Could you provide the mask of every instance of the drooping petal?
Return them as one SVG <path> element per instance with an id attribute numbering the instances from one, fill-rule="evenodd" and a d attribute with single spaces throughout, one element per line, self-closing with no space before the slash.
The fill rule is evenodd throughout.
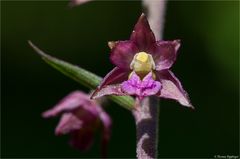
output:
<path id="1" fill-rule="evenodd" d="M 134 74 L 134 71 L 129 80 L 123 82 L 121 85 L 122 90 L 127 94 L 131 95 L 135 95 L 141 98 L 147 96 L 149 96 L 157 94 L 161 88 L 161 83 L 157 81 L 153 80 L 152 73 L 153 72 L 151 72 L 145 76 L 143 80 L 141 80 L 139 76 L 135 73 Z"/>
<path id="2" fill-rule="evenodd" d="M 111 130 L 110 127 L 111 129 L 111 123 L 112 125 L 111 119 L 108 114 L 103 111 L 99 114 L 99 117 L 101 121 L 104 128 L 104 131 L 108 133 L 105 134 L 108 136 L 111 134 L 109 134 Z"/>
<path id="3" fill-rule="evenodd" d="M 82 128 L 83 122 L 83 121 L 78 118 L 78 117 L 71 113 L 64 113 L 61 118 L 55 130 L 55 134 L 58 135 L 63 135 Z"/>
<path id="4" fill-rule="evenodd" d="M 117 67 L 128 70 L 130 69 L 130 64 L 134 56 L 138 51 L 138 49 L 134 43 L 130 41 L 118 41 L 114 46 L 111 51 L 110 58 L 113 64 L 115 64 Z"/>
<path id="5" fill-rule="evenodd" d="M 71 134 L 70 144 L 74 147 L 80 150 L 85 150 L 89 149 L 93 142 L 94 137 L 93 135 L 97 128 L 103 125 L 102 134 L 102 139 L 104 142 L 104 151 L 106 151 L 106 146 L 110 137 L 111 127 L 111 119 L 98 103 L 93 100 L 91 100 L 89 95 L 79 91 L 74 91 L 76 92 L 71 93 L 56 105 L 54 108 L 47 111 L 42 115 L 45 117 L 50 117 L 55 116 L 61 114 L 62 116 L 55 130 L 55 134 L 58 135 Z"/>
<path id="6" fill-rule="evenodd" d="M 101 145 L 102 152 L 102 156 L 105 157 L 107 153 L 107 149 L 108 145 L 111 135 L 111 123 L 112 125 L 110 117 L 105 112 L 101 112 L 103 113 L 100 113 L 100 120 L 102 121 L 103 129 L 101 142 L 102 146 Z"/>
<path id="7" fill-rule="evenodd" d="M 140 51 L 148 51 L 151 46 L 156 42 L 155 37 L 150 27 L 147 19 L 145 15 L 143 13 L 138 20 L 131 35 L 130 40 L 132 40 L 137 46 Z"/>
<path id="8" fill-rule="evenodd" d="M 70 143 L 70 145 L 73 147 L 79 150 L 84 151 L 88 150 L 92 145 L 94 140 L 94 130 L 92 129 L 83 129 L 75 131 L 74 130 L 71 134 Z"/>
<path id="9" fill-rule="evenodd" d="M 114 94 L 118 94 L 122 92 L 120 91 L 119 91 L 117 83 L 120 83 L 128 78 L 128 76 L 129 72 L 117 67 L 116 67 L 106 75 L 99 86 L 98 87 L 93 93 L 91 96 L 92 99 L 100 97 L 104 95 Z"/>
<path id="10" fill-rule="evenodd" d="M 187 107 L 195 108 L 191 105 L 187 92 L 183 89 L 183 88 L 180 82 L 174 74 L 169 70 L 163 70 L 165 71 L 160 71 L 156 73 L 156 74 L 162 85 L 162 88 L 160 92 L 159 96 L 164 98 L 173 99 L 177 101 L 181 104 Z"/>
<path id="11" fill-rule="evenodd" d="M 107 146 L 110 139 L 111 133 L 111 119 L 109 115 L 99 106 L 97 106 L 96 105 L 95 110 L 98 114 L 94 116 L 90 115 L 92 114 L 80 115 L 81 118 L 84 122 L 81 129 L 78 129 L 78 131 L 75 131 L 71 132 L 71 137 L 70 144 L 74 147 L 81 150 L 87 150 L 92 145 L 94 136 L 94 133 L 97 127 L 98 129 L 101 124 L 103 128 L 101 129 L 102 139 L 102 148 L 101 146 L 102 155 L 106 155 L 105 154 L 107 150 Z M 78 114 L 78 116 L 80 112 L 81 113 L 80 111 Z M 88 117 L 91 116 L 93 117 Z"/>
<path id="12" fill-rule="evenodd" d="M 180 40 L 175 40 L 171 41 L 160 41 L 156 42 L 155 46 L 152 49 L 154 50 L 150 52 L 152 55 L 155 62 L 156 68 L 156 70 L 161 70 L 168 69 L 172 66 L 175 61 L 177 56 L 177 52 L 180 46 Z"/>
<path id="13" fill-rule="evenodd" d="M 86 94 L 80 91 L 75 91 L 71 93 L 64 98 L 57 104 L 52 109 L 48 110 L 42 114 L 44 118 L 52 117 L 58 115 L 60 113 L 64 112 L 71 111 L 78 108 L 80 106 L 87 106 L 92 103 L 91 102 L 89 99 L 89 95 Z"/>
<path id="14" fill-rule="evenodd" d="M 99 112 L 100 106 L 98 105 L 85 105 L 81 106 L 77 109 L 71 112 L 73 113 L 73 114 L 83 121 L 83 126 L 88 125 L 92 125 L 94 127 L 93 123 L 98 120 L 100 112 L 100 110 Z"/>

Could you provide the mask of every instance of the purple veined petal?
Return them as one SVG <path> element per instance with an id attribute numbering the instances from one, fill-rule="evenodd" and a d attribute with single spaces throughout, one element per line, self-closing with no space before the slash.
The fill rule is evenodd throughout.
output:
<path id="1" fill-rule="evenodd" d="M 91 98 L 95 99 L 96 98 L 100 97 L 104 95 L 114 94 L 114 92 L 116 92 L 116 94 L 122 93 L 118 90 L 118 86 L 116 84 L 120 83 L 128 78 L 129 71 L 127 71 L 117 67 L 116 67 L 108 73 L 104 78 L 101 83 L 96 90 L 92 93 Z M 108 85 L 112 85 L 113 86 L 108 86 Z"/>
<path id="2" fill-rule="evenodd" d="M 130 64 L 134 56 L 138 51 L 138 49 L 135 44 L 131 41 L 118 41 L 114 46 L 111 51 L 110 58 L 111 62 L 114 64 L 118 67 L 123 69 L 130 70 Z"/>
<path id="3" fill-rule="evenodd" d="M 194 108 L 191 104 L 187 93 L 183 88 L 180 81 L 177 78 L 170 70 L 166 70 L 162 71 L 156 72 L 156 74 L 162 85 L 162 90 L 161 88 L 160 94 L 159 96 L 164 98 L 173 99 L 177 101 L 184 106 Z"/>
<path id="4" fill-rule="evenodd" d="M 149 96 L 157 94 L 161 89 L 162 86 L 160 82 L 158 81 L 153 80 L 152 73 L 152 72 L 149 73 L 147 73 L 149 74 L 145 76 L 142 82 L 142 87 L 146 89 L 143 89 L 142 94 L 142 96 Z"/>
<path id="5" fill-rule="evenodd" d="M 161 87 L 161 83 L 158 81 L 153 80 L 152 73 L 153 72 L 148 73 L 144 78 L 142 81 L 139 76 L 135 73 L 133 72 L 130 79 L 126 81 L 125 81 L 121 84 L 121 88 L 123 91 L 124 92 L 129 95 L 135 95 L 139 97 L 141 99 L 142 97 L 154 95 L 158 93 L 160 91 Z"/>
<path id="6" fill-rule="evenodd" d="M 88 150 L 92 145 L 94 140 L 94 130 L 92 129 L 81 129 L 79 130 L 73 131 L 71 134 L 71 136 L 69 144 L 73 147 L 79 150 L 84 151 Z"/>
<path id="7" fill-rule="evenodd" d="M 180 46 L 180 40 L 175 40 L 171 41 L 157 41 L 152 49 L 151 53 L 155 62 L 156 68 L 157 71 L 168 69 L 172 66 L 175 61 L 177 56 L 177 52 Z"/>
<path id="8" fill-rule="evenodd" d="M 55 130 L 55 134 L 58 135 L 63 135 L 71 132 L 74 131 L 81 129 L 83 124 L 83 121 L 81 120 L 76 116 L 72 113 L 64 113 L 61 118 Z"/>
<path id="9" fill-rule="evenodd" d="M 139 95 L 141 94 L 140 89 L 141 84 L 141 80 L 139 76 L 134 72 L 133 72 L 130 79 L 126 81 L 125 81 L 121 84 L 121 88 L 123 91 L 124 92 L 125 92 L 130 95 L 137 95 L 135 94 Z"/>
<path id="10" fill-rule="evenodd" d="M 145 15 L 143 13 L 138 20 L 131 35 L 130 40 L 134 42 L 137 46 L 140 51 L 148 51 L 148 49 L 152 47 L 152 45 L 156 42 L 154 34 L 151 29 L 149 25 L 148 21 Z"/>
<path id="11" fill-rule="evenodd" d="M 71 93 L 64 98 L 57 104 L 52 109 L 48 110 L 42 114 L 44 118 L 52 117 L 58 115 L 60 113 L 64 112 L 71 111 L 79 107 L 80 106 L 88 105 L 91 104 L 91 101 L 89 100 L 90 96 L 80 91 L 75 91 Z"/>

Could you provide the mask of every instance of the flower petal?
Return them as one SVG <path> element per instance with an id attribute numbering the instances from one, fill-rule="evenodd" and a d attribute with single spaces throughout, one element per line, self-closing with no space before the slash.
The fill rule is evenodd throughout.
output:
<path id="1" fill-rule="evenodd" d="M 106 75 L 99 86 L 98 87 L 93 93 L 90 97 L 94 99 L 105 95 L 114 94 L 121 94 L 121 90 L 119 90 L 117 85 L 116 84 L 120 83 L 128 78 L 129 71 L 126 71 L 117 67 L 116 67 Z M 113 86 L 108 86 L 108 85 L 112 85 Z"/>
<path id="2" fill-rule="evenodd" d="M 161 88 L 161 83 L 157 81 L 153 80 L 152 76 L 152 72 L 151 72 L 145 76 L 143 80 L 141 80 L 139 76 L 135 73 L 133 72 L 130 79 L 126 81 L 124 81 L 121 85 L 122 90 L 127 94 L 132 95 L 136 95 L 141 98 L 147 96 L 149 96 L 157 94 Z"/>
<path id="3" fill-rule="evenodd" d="M 60 102 L 54 108 L 47 111 L 43 114 L 44 117 L 48 117 L 55 116 L 61 113 L 62 116 L 55 130 L 55 135 L 62 135 L 70 133 L 71 135 L 70 144 L 74 147 L 80 150 L 85 150 L 89 149 L 93 142 L 93 135 L 96 130 L 99 126 L 103 125 L 102 144 L 103 144 L 102 151 L 106 152 L 106 147 L 110 137 L 111 127 L 111 119 L 108 115 L 94 100 L 90 100 L 89 95 L 79 91 L 74 91 L 76 92 L 71 93 Z"/>
<path id="4" fill-rule="evenodd" d="M 58 135 L 63 135 L 79 129 L 82 127 L 83 123 L 83 121 L 78 118 L 78 117 L 71 113 L 64 113 L 61 118 L 58 125 L 57 126 L 55 130 L 55 134 Z"/>
<path id="5" fill-rule="evenodd" d="M 177 101 L 181 104 L 187 107 L 195 108 L 191 105 L 187 92 L 186 92 L 183 88 L 180 82 L 174 74 L 169 70 L 164 70 L 166 71 L 162 71 L 156 72 L 156 74 L 162 85 L 162 90 L 161 88 L 160 94 L 159 96 L 164 98 L 173 99 Z"/>
<path id="6" fill-rule="evenodd" d="M 90 96 L 80 91 L 75 91 L 71 93 L 64 98 L 57 104 L 52 109 L 48 110 L 42 114 L 44 118 L 52 117 L 58 115 L 60 113 L 68 111 L 71 111 L 78 108 L 80 106 L 87 106 L 93 104 L 90 100 Z"/>
<path id="7" fill-rule="evenodd" d="M 94 130 L 92 129 L 80 129 L 82 130 L 74 131 L 71 133 L 70 145 L 75 148 L 79 150 L 84 151 L 88 150 L 92 145 L 94 140 Z"/>
<path id="8" fill-rule="evenodd" d="M 70 0 L 69 6 L 71 7 L 75 7 L 76 6 L 81 5 L 90 1 L 93 1 L 91 0 Z"/>
<path id="9" fill-rule="evenodd" d="M 142 82 L 142 87 L 144 88 L 142 94 L 144 96 L 148 96 L 157 94 L 161 89 L 162 86 L 160 82 L 158 81 L 153 80 L 152 73 L 151 71 L 149 74 L 145 76 Z"/>
<path id="10" fill-rule="evenodd" d="M 156 42 L 155 46 L 153 50 L 154 51 L 151 51 L 153 58 L 155 62 L 156 68 L 156 70 L 161 70 L 168 69 L 172 66 L 175 61 L 177 56 L 177 52 L 180 46 L 180 40 L 174 40 L 172 41 L 160 41 Z"/>
<path id="11" fill-rule="evenodd" d="M 101 111 L 99 115 L 99 117 L 103 125 L 104 129 L 108 129 L 106 130 L 110 131 L 111 125 L 112 124 L 110 116 L 102 110 Z"/>
<path id="12" fill-rule="evenodd" d="M 99 118 L 100 116 L 100 119 L 102 122 L 103 127 L 102 138 L 101 142 L 102 146 L 101 145 L 102 153 L 102 157 L 105 157 L 107 153 L 107 148 L 111 135 L 111 125 L 112 123 L 110 118 L 107 113 L 103 112 L 101 112 Z"/>
<path id="13" fill-rule="evenodd" d="M 120 96 L 127 95 L 123 92 L 122 91 L 120 85 L 121 84 L 114 84 L 112 85 L 108 85 L 99 90 L 100 91 L 95 92 L 93 96 L 92 95 L 92 99 L 96 99 L 107 95 L 122 95 Z"/>
<path id="14" fill-rule="evenodd" d="M 121 88 L 123 91 L 124 92 L 125 92 L 130 95 L 140 94 L 140 88 L 139 88 L 141 84 L 141 80 L 139 76 L 135 73 L 133 72 L 130 79 L 126 81 L 125 81 L 121 84 Z"/>
<path id="15" fill-rule="evenodd" d="M 114 46 L 111 51 L 110 58 L 113 64 L 120 68 L 129 70 L 130 68 L 130 64 L 134 56 L 138 51 L 138 50 L 136 46 L 133 42 L 129 41 L 118 41 Z"/>
<path id="16" fill-rule="evenodd" d="M 134 30 L 131 35 L 130 40 L 131 40 L 136 43 L 137 46 L 140 51 L 148 51 L 148 49 L 156 42 L 155 37 L 150 27 L 147 19 L 145 15 L 143 13 L 138 20 L 134 28 Z"/>

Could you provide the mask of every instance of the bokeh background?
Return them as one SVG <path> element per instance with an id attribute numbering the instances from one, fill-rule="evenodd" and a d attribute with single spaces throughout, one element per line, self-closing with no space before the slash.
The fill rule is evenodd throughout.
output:
<path id="1" fill-rule="evenodd" d="M 42 120 L 41 113 L 55 104 L 59 100 L 71 91 L 79 89 L 87 92 L 88 90 L 55 70 L 43 62 L 27 44 L 27 40 L 31 40 L 46 52 L 61 59 L 78 65 L 99 75 L 103 76 L 114 67 L 109 60 L 109 50 L 107 46 L 107 41 L 128 39 L 135 23 L 142 12 L 141 1 L 124 1 L 120 2 L 106 1 L 95 1 L 70 9 L 67 1 L 42 2 L 38 1 L 2 1 L 1 38 L 2 95 L 1 120 L 2 124 L 1 139 L 1 157 L 63 157 L 67 158 L 74 157 L 99 157 L 100 151 L 100 134 L 97 134 L 95 144 L 89 152 L 80 152 L 68 146 L 68 136 L 54 137 L 54 129 L 59 119 Z M 214 157 L 214 155 L 239 155 L 239 1 L 202 1 L 197 2 L 183 1 L 170 1 L 167 6 L 165 25 L 164 40 L 182 39 L 182 43 L 177 61 L 172 69 L 190 95 L 191 100 L 196 109 L 192 111 L 171 100 L 161 100 L 161 107 L 159 129 L 159 157 Z M 106 107 L 113 120 L 113 130 L 109 151 L 109 157 L 135 157 L 135 127 L 133 118 L 130 112 L 114 103 L 110 102 Z"/>

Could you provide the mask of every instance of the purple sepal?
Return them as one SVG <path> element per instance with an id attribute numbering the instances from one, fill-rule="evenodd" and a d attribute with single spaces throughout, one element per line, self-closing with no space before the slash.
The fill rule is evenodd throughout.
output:
<path id="1" fill-rule="evenodd" d="M 164 71 L 160 71 L 156 73 L 156 74 L 162 85 L 162 88 L 160 92 L 159 97 L 167 98 L 169 99 L 173 99 L 177 101 L 181 104 L 187 107 L 189 107 L 194 108 L 190 102 L 189 98 L 187 93 L 183 88 L 180 81 L 177 78 L 170 70 L 166 70 Z"/>
<path id="2" fill-rule="evenodd" d="M 76 91 L 72 92 L 65 97 L 56 105 L 51 109 L 44 112 L 42 115 L 44 118 L 53 117 L 58 115 L 63 112 L 69 112 L 74 110 L 80 107 L 85 107 L 85 109 L 92 109 L 92 108 L 87 106 L 91 105 L 95 105 L 96 103 L 94 101 L 90 101 L 89 99 L 89 95 L 84 93 L 80 91 Z M 94 112 L 93 110 L 92 112 Z"/>
<path id="3" fill-rule="evenodd" d="M 169 69 L 173 64 L 176 60 L 177 54 L 179 52 L 177 52 L 180 46 L 180 40 L 174 40 L 172 41 L 157 41 L 155 45 L 152 49 L 153 49 L 152 54 L 153 58 L 155 62 L 156 68 L 156 70 L 162 70 Z"/>
<path id="4" fill-rule="evenodd" d="M 116 95 L 123 95 L 123 94 L 119 88 L 118 82 L 119 83 L 121 83 L 128 78 L 129 71 L 124 70 L 117 67 L 116 67 L 106 75 L 96 90 L 92 93 L 91 98 L 93 98 L 93 99 L 101 97 L 101 96 L 113 94 Z"/>
<path id="5" fill-rule="evenodd" d="M 137 52 L 139 52 L 137 47 L 134 42 L 130 41 L 118 41 L 114 47 L 112 49 L 110 55 L 110 59 L 114 65 L 115 64 L 118 67 L 126 70 L 130 70 L 130 64 L 134 56 Z"/>
<path id="6" fill-rule="evenodd" d="M 121 95 L 128 95 L 123 92 L 122 91 L 120 85 L 121 84 L 114 84 L 112 85 L 108 85 L 100 89 L 98 90 L 100 91 L 95 92 L 94 95 L 93 94 L 91 98 L 94 99 L 95 99 L 108 95 L 116 95 L 121 96 L 119 95 L 123 96 Z"/>
<path id="7" fill-rule="evenodd" d="M 148 52 L 148 51 L 152 46 L 155 42 L 155 37 L 150 27 L 147 19 L 145 15 L 143 13 L 138 20 L 131 35 L 130 40 L 134 42 L 137 46 L 139 50 L 140 51 L 144 51 Z"/>

